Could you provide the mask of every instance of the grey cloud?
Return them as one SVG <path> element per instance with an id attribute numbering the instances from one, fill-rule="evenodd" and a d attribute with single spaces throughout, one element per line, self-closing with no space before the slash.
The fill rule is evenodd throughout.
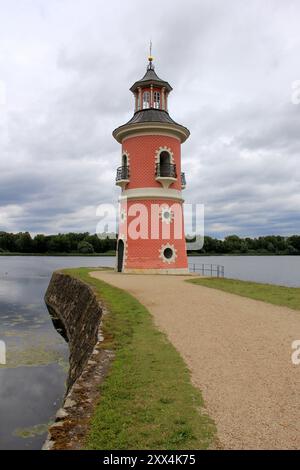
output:
<path id="1" fill-rule="evenodd" d="M 99 203 L 116 201 L 119 191 L 114 185 L 115 168 L 119 165 L 120 147 L 111 136 L 112 130 L 130 117 L 133 111 L 133 99 L 128 89 L 145 72 L 148 41 L 152 38 L 157 73 L 174 87 L 170 100 L 171 116 L 191 129 L 191 137 L 182 147 L 183 167 L 189 183 L 185 192 L 187 201 L 204 203 L 206 207 L 206 231 L 221 236 L 234 232 L 245 235 L 299 232 L 299 120 L 300 106 L 292 105 L 290 99 L 292 81 L 300 78 L 297 63 L 300 40 L 298 22 L 300 6 L 293 2 L 288 7 L 280 1 L 263 2 L 256 0 L 250 3 L 190 0 L 183 8 L 183 2 L 152 0 L 150 14 L 135 0 L 129 3 L 113 0 L 107 5 L 94 0 L 85 1 L 38 3 L 17 16 L 18 2 L 13 0 L 2 9 L 3 20 L 7 26 L 0 31 L 0 41 L 5 41 L 5 54 L 0 56 L 0 69 L 9 89 L 6 126 L 8 140 L 0 146 L 0 213 L 6 214 L 0 222 L 0 229 L 53 233 L 57 231 L 93 231 L 96 224 L 96 208 Z"/>

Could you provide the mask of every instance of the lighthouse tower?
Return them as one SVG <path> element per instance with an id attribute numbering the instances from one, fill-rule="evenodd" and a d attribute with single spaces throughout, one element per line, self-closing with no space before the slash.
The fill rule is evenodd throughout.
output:
<path id="1" fill-rule="evenodd" d="M 128 122 L 113 131 L 113 136 L 122 146 L 120 167 L 117 169 L 116 184 L 121 187 L 118 242 L 117 243 L 117 271 L 122 272 L 131 272 L 172 274 L 188 273 L 188 267 L 184 229 L 182 191 L 185 187 L 185 175 L 181 171 L 181 145 L 189 136 L 189 130 L 172 119 L 168 112 L 168 98 L 172 88 L 169 83 L 159 78 L 154 70 L 153 59 L 150 55 L 145 75 L 133 84 L 130 90 L 134 96 L 134 115 Z"/>

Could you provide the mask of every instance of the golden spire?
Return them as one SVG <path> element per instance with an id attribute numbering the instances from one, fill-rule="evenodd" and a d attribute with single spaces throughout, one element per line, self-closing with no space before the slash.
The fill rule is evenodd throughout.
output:
<path id="1" fill-rule="evenodd" d="M 153 59 L 152 52 L 152 41 L 150 40 L 149 54 L 148 59 L 150 63 L 152 62 L 154 58 Z"/>

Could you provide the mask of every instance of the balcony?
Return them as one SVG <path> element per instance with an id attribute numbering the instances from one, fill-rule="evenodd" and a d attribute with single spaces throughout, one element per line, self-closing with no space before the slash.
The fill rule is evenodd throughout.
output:
<path id="1" fill-rule="evenodd" d="M 186 181 L 185 174 L 183 171 L 181 174 L 181 188 L 184 189 L 186 188 Z"/>
<path id="2" fill-rule="evenodd" d="M 122 166 L 117 169 L 116 180 L 116 185 L 120 186 L 123 190 L 129 182 L 129 174 L 130 176 L 129 170 L 129 166 L 124 166 L 126 165 Z"/>
<path id="3" fill-rule="evenodd" d="M 176 164 L 165 163 L 161 164 L 159 162 L 156 166 L 155 176 L 156 181 L 160 182 L 165 189 L 167 189 L 171 184 L 177 180 Z"/>

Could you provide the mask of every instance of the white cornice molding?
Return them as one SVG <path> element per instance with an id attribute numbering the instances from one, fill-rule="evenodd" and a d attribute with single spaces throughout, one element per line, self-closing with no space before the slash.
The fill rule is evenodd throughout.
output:
<path id="1" fill-rule="evenodd" d="M 190 133 L 186 128 L 180 125 L 168 123 L 158 122 L 142 122 L 144 123 L 131 124 L 125 125 L 118 128 L 113 131 L 113 135 L 116 140 L 120 143 L 126 138 L 135 133 L 142 134 L 146 131 L 150 132 L 154 134 L 165 131 L 174 136 L 180 139 L 181 143 L 182 143 L 189 137 Z"/>
<path id="2" fill-rule="evenodd" d="M 177 200 L 184 203 L 184 199 L 182 197 L 182 191 L 173 189 L 155 188 L 137 188 L 135 189 L 130 189 L 124 190 L 119 198 L 120 202 L 121 201 L 126 198 L 129 199 L 170 199 Z"/>

